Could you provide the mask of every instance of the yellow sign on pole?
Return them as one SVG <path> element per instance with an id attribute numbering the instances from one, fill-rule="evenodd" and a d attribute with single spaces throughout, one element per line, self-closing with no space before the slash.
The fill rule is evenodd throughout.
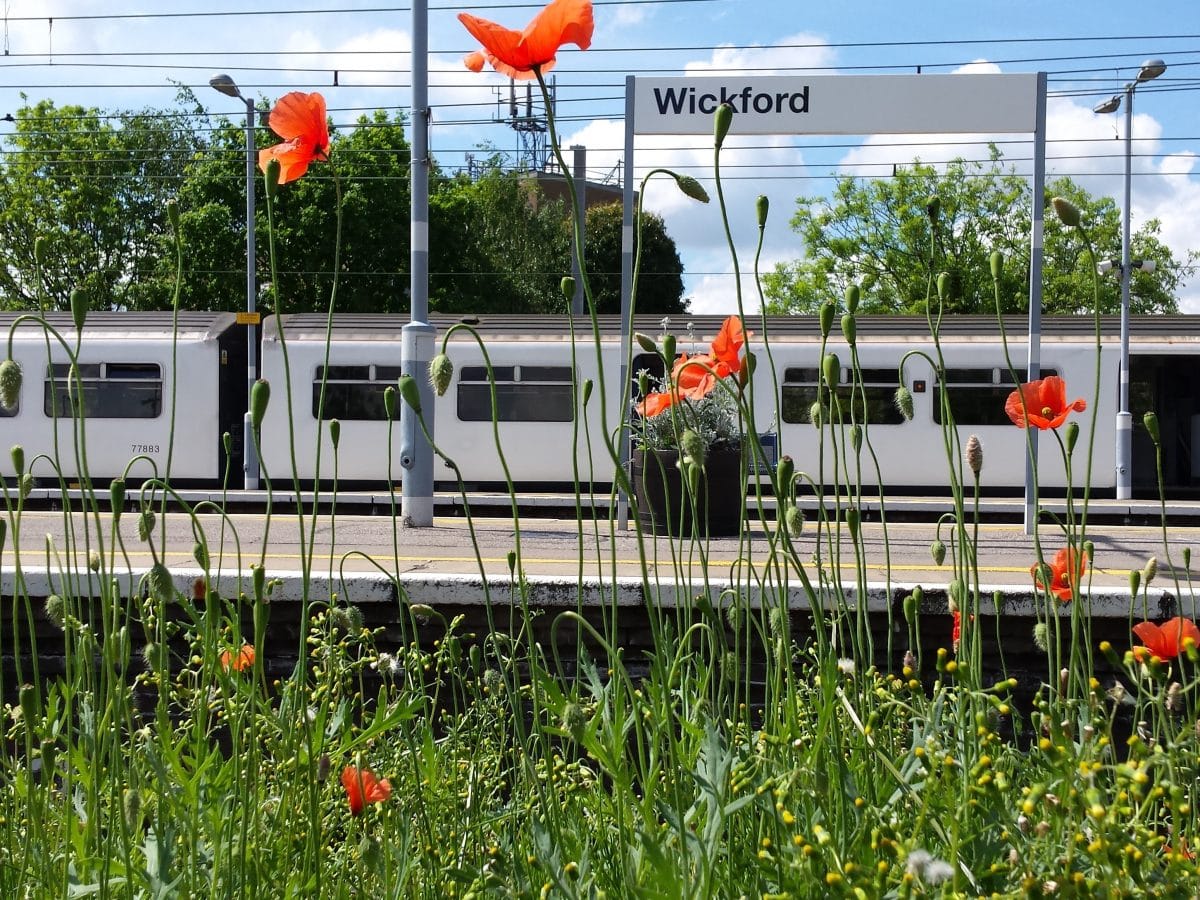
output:
<path id="1" fill-rule="evenodd" d="M 257 312 L 236 312 L 236 324 L 241 325 L 259 325 L 261 322 L 261 313 Z"/>

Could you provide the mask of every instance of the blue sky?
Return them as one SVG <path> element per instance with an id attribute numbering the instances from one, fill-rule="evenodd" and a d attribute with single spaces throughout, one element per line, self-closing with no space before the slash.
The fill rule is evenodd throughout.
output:
<path id="1" fill-rule="evenodd" d="M 1161 219 L 1163 237 L 1179 256 L 1200 246 L 1200 15 L 1193 0 L 1132 4 L 1109 2 L 873 2 L 807 3 L 785 0 L 633 0 L 596 5 L 596 33 L 591 51 L 563 51 L 556 73 L 563 145 L 587 145 L 590 178 L 614 177 L 621 158 L 624 74 L 665 76 L 730 71 L 759 74 L 879 74 L 1049 71 L 1048 174 L 1069 174 L 1094 193 L 1122 198 L 1123 116 L 1095 116 L 1091 107 L 1126 84 L 1146 57 L 1163 57 L 1169 71 L 1135 94 L 1132 222 Z M 214 113 L 240 116 L 239 103 L 212 92 L 207 83 L 212 72 L 229 72 L 246 93 L 269 100 L 293 89 L 322 91 L 336 124 L 347 125 L 369 109 L 408 107 L 411 17 L 407 3 L 378 0 L 173 0 L 5 0 L 0 115 L 42 98 L 120 110 L 173 104 L 177 82 L 190 85 Z M 983 144 L 945 135 L 863 136 L 840 138 L 732 138 L 722 161 L 736 236 L 745 257 L 754 249 L 754 197 L 765 192 L 773 205 L 764 258 L 768 263 L 798 257 L 803 251 L 786 225 L 798 196 L 823 194 L 837 174 L 887 174 L 896 163 L 982 157 Z M 493 74 L 469 74 L 460 59 L 474 45 L 454 17 L 463 6 L 430 0 L 429 27 L 433 153 L 443 166 L 461 166 L 464 154 L 484 143 L 503 151 L 517 151 L 518 135 L 495 119 L 508 83 Z M 733 276 L 716 212 L 687 203 L 671 188 L 648 189 L 646 205 L 664 216 L 687 267 L 687 290 L 697 312 L 727 312 L 734 307 Z M 639 137 L 634 169 L 666 164 L 702 177 L 710 170 L 711 152 L 707 138 Z M 522 27 L 538 7 L 488 3 L 471 10 L 512 27 Z M 1027 171 L 1030 145 L 1018 136 L 1004 136 L 1003 150 L 1019 171 Z M 1200 312 L 1199 276 L 1180 294 L 1184 311 Z"/>

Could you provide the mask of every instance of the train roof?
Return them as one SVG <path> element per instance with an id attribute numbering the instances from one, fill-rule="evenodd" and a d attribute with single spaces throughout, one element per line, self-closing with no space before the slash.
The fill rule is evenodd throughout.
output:
<path id="1" fill-rule="evenodd" d="M 571 318 L 565 315 L 496 315 L 462 316 L 432 315 L 429 320 L 440 336 L 458 322 L 470 325 L 486 340 L 559 340 L 570 332 Z M 398 340 L 401 328 L 410 321 L 406 314 L 349 314 L 335 317 L 331 333 L 337 341 Z M 1200 342 L 1200 314 L 1131 317 L 1130 332 L 1137 339 L 1166 342 Z M 871 316 L 857 317 L 857 333 L 860 339 L 891 340 L 929 340 L 930 328 L 924 316 Z M 816 316 L 769 316 L 747 315 L 746 327 L 758 337 L 767 334 L 769 338 L 820 338 Z M 975 315 L 944 316 L 938 334 L 949 341 L 1000 337 L 1001 331 L 997 317 Z M 1082 340 L 1096 336 L 1093 316 L 1049 316 L 1042 318 L 1041 331 L 1044 338 Z M 283 316 L 285 337 L 308 341 L 325 339 L 327 320 L 325 314 L 293 314 Z M 670 317 L 667 328 L 682 339 L 690 322 L 698 340 L 708 340 L 717 333 L 726 316 L 716 315 L 681 315 Z M 1026 316 L 1005 316 L 1003 322 L 1005 335 L 1012 340 L 1025 340 L 1030 332 Z M 656 336 L 663 331 L 663 316 L 637 316 L 633 330 Z M 597 320 L 600 335 L 611 340 L 620 335 L 620 316 L 602 314 Z M 1102 316 L 1099 324 L 1103 338 L 1116 339 L 1121 331 L 1119 316 Z M 572 317 L 576 336 L 589 338 L 594 330 L 589 316 Z M 273 315 L 264 321 L 264 340 L 278 340 L 278 321 Z M 464 329 L 461 339 L 469 339 Z"/>
<path id="2" fill-rule="evenodd" d="M 83 333 L 112 338 L 123 338 L 144 340 L 161 339 L 170 334 L 172 316 L 170 312 L 96 311 L 88 313 Z M 177 333 L 180 338 L 188 340 L 205 340 L 214 338 L 236 325 L 236 315 L 231 312 L 208 312 L 180 311 L 177 321 Z M 46 314 L 45 320 L 68 340 L 75 333 L 71 313 L 56 311 Z M 34 319 L 25 319 L 17 328 L 16 336 L 21 339 L 43 338 L 43 331 Z M 34 311 L 0 313 L 0 325 L 5 335 L 20 316 L 36 316 Z"/>

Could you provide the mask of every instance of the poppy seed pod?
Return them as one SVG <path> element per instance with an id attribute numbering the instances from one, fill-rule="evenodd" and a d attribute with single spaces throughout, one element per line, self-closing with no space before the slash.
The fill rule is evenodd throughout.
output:
<path id="1" fill-rule="evenodd" d="M 1054 197 L 1051 201 L 1052 206 L 1057 216 L 1064 225 L 1071 227 L 1079 227 L 1081 222 L 1081 214 L 1079 209 L 1070 201 L 1062 197 Z"/>
<path id="2" fill-rule="evenodd" d="M 25 453 L 22 445 L 16 444 L 11 449 L 10 453 L 15 474 L 19 475 L 24 474 L 25 468 Z"/>
<path id="3" fill-rule="evenodd" d="M 383 392 L 383 400 L 386 418 L 390 421 L 396 421 L 396 413 L 397 390 L 394 386 L 389 385 Z"/>
<path id="4" fill-rule="evenodd" d="M 1161 440 L 1159 422 L 1156 413 L 1152 412 L 1147 412 L 1142 419 L 1147 432 L 1156 446 L 1160 445 Z"/>
<path id="5" fill-rule="evenodd" d="M 716 149 L 720 149 L 731 127 L 734 111 L 732 104 L 723 101 L 716 109 L 714 113 L 714 139 Z"/>
<path id="6" fill-rule="evenodd" d="M 331 443 L 334 450 L 338 449 L 340 442 L 340 432 L 341 428 L 339 419 L 334 418 L 329 421 L 329 431 Z"/>
<path id="7" fill-rule="evenodd" d="M 840 369 L 840 360 L 836 354 L 831 353 L 825 355 L 822 361 L 822 373 L 827 386 L 832 391 L 836 390 L 839 383 Z"/>
<path id="8" fill-rule="evenodd" d="M 847 313 L 841 317 L 841 326 L 844 337 L 849 345 L 854 346 L 856 341 L 856 320 L 853 314 Z"/>
<path id="9" fill-rule="evenodd" d="M 895 391 L 894 400 L 897 409 L 906 421 L 912 421 L 914 414 L 914 403 L 912 394 L 904 385 L 900 385 Z"/>
<path id="10" fill-rule="evenodd" d="M 1076 446 L 1080 431 L 1078 423 L 1073 420 L 1067 424 L 1065 435 L 1065 445 L 1067 454 L 1071 454 Z"/>
<path id="11" fill-rule="evenodd" d="M 12 410 L 17 407 L 23 380 L 23 375 L 20 364 L 11 359 L 7 359 L 0 363 L 0 404 L 7 410 Z"/>
<path id="12" fill-rule="evenodd" d="M 268 381 L 264 379 L 257 379 L 251 389 L 250 406 L 252 428 L 260 430 L 270 398 L 270 386 Z"/>
<path id="13" fill-rule="evenodd" d="M 576 282 L 573 276 L 564 276 L 560 281 L 560 292 L 565 299 L 572 299 L 574 295 Z"/>
<path id="14" fill-rule="evenodd" d="M 819 324 L 822 337 L 826 339 L 831 331 L 836 311 L 834 304 L 826 300 L 819 308 Z"/>
<path id="15" fill-rule="evenodd" d="M 264 170 L 265 178 L 266 195 L 269 200 L 274 200 L 277 195 L 280 182 L 281 170 L 281 165 L 278 159 L 273 158 L 268 161 Z"/>
<path id="16" fill-rule="evenodd" d="M 429 365 L 429 372 L 430 382 L 437 396 L 444 396 L 451 382 L 454 369 L 453 363 L 445 353 L 439 353 L 433 357 Z"/>
<path id="17" fill-rule="evenodd" d="M 643 351 L 650 353 L 657 353 L 659 348 L 653 339 L 641 332 L 634 332 L 634 338 Z"/>
<path id="18" fill-rule="evenodd" d="M 991 275 L 994 281 L 998 281 L 1002 278 L 1004 257 L 1000 251 L 993 251 L 990 255 L 989 259 Z"/>
<path id="19" fill-rule="evenodd" d="M 756 215 L 759 228 L 764 228 L 768 218 L 769 210 L 769 198 L 765 195 L 759 195 L 756 200 Z"/>
<path id="20" fill-rule="evenodd" d="M 408 406 L 415 412 L 420 415 L 422 411 L 420 395 L 418 387 L 414 378 L 410 375 L 405 374 L 400 376 L 398 383 L 399 392 L 401 397 Z"/>
<path id="21" fill-rule="evenodd" d="M 859 285 L 855 284 L 851 284 L 845 289 L 844 297 L 847 310 L 851 314 L 855 314 L 861 299 L 861 289 Z"/>
<path id="22" fill-rule="evenodd" d="M 710 202 L 710 198 L 707 192 L 697 179 L 691 176 L 675 174 L 674 176 L 677 185 L 683 194 L 699 202 L 706 203 Z"/>

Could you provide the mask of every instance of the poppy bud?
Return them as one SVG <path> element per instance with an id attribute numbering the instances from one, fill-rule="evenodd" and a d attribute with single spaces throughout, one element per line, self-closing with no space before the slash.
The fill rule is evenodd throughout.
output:
<path id="1" fill-rule="evenodd" d="M 180 227 L 180 215 L 178 203 L 173 197 L 166 202 L 166 212 L 168 220 L 173 230 L 178 234 Z"/>
<path id="2" fill-rule="evenodd" d="M 99 553 L 96 549 L 92 549 L 88 552 L 87 567 L 91 572 L 99 572 L 102 564 L 102 560 Z"/>
<path id="3" fill-rule="evenodd" d="M 15 474 L 20 475 L 24 473 L 25 469 L 25 454 L 22 444 L 14 444 L 10 452 Z"/>
<path id="4" fill-rule="evenodd" d="M 139 539 L 143 542 L 149 541 L 154 529 L 156 517 L 152 509 L 146 508 L 141 513 L 139 517 L 137 529 Z"/>
<path id="5" fill-rule="evenodd" d="M 338 449 L 340 441 L 340 421 L 335 418 L 329 421 L 329 431 L 331 443 L 334 450 Z"/>
<path id="6" fill-rule="evenodd" d="M 444 396 L 451 382 L 454 369 L 452 361 L 445 353 L 439 353 L 430 361 L 429 368 L 430 382 L 437 396 Z"/>
<path id="7" fill-rule="evenodd" d="M 931 223 L 936 223 L 940 215 L 940 197 L 933 195 L 927 199 L 925 207 L 927 215 Z"/>
<path id="8" fill-rule="evenodd" d="M 1057 216 L 1064 225 L 1071 227 L 1079 227 L 1081 222 L 1081 214 L 1079 209 L 1067 199 L 1060 197 L 1054 197 L 1051 201 L 1052 206 Z"/>
<path id="9" fill-rule="evenodd" d="M 232 435 L 228 430 L 222 433 L 222 444 L 224 451 L 227 456 L 232 452 Z"/>
<path id="10" fill-rule="evenodd" d="M 826 301 L 821 304 L 819 311 L 819 322 L 821 334 L 823 338 L 827 338 L 832 328 L 833 323 L 836 310 L 832 302 Z"/>
<path id="11" fill-rule="evenodd" d="M 688 493 L 692 496 L 699 498 L 701 490 L 700 481 L 703 473 L 702 464 L 692 459 L 690 463 L 686 464 L 684 472 L 687 483 Z"/>
<path id="12" fill-rule="evenodd" d="M 124 479 L 113 479 L 110 485 L 110 504 L 114 520 L 118 519 L 122 513 L 126 494 L 126 485 Z"/>
<path id="13" fill-rule="evenodd" d="M 743 387 L 747 384 L 754 372 L 757 364 L 757 355 L 748 350 L 744 359 L 738 371 L 738 380 L 739 386 Z"/>
<path id="14" fill-rule="evenodd" d="M 704 441 L 696 431 L 690 428 L 684 430 L 680 438 L 680 445 L 683 455 L 683 462 L 702 467 L 705 462 L 705 448 Z"/>
<path id="15" fill-rule="evenodd" d="M 261 603 L 265 602 L 265 568 L 261 565 L 252 565 L 251 570 L 253 595 L 257 603 Z"/>
<path id="16" fill-rule="evenodd" d="M 810 422 L 816 427 L 820 429 L 824 420 L 824 410 L 820 401 L 816 401 L 810 406 L 809 415 Z"/>
<path id="17" fill-rule="evenodd" d="M 36 265 L 40 268 L 46 267 L 48 252 L 48 242 L 46 237 L 40 235 L 35 239 L 34 248 L 34 258 Z"/>
<path id="18" fill-rule="evenodd" d="M 37 690 L 33 684 L 25 683 L 20 686 L 18 693 L 19 704 L 23 720 L 28 733 L 33 734 L 36 726 L 42 717 L 38 714 Z"/>
<path id="19" fill-rule="evenodd" d="M 836 354 L 831 353 L 825 355 L 822 361 L 822 370 L 825 381 L 831 391 L 835 391 L 839 383 L 840 369 L 840 361 Z"/>
<path id="20" fill-rule="evenodd" d="M 841 317 L 841 328 L 847 342 L 850 346 L 854 346 L 856 338 L 856 321 L 854 315 L 848 313 Z"/>
<path id="21" fill-rule="evenodd" d="M 648 373 L 644 370 L 638 372 L 637 376 L 639 395 L 643 397 L 649 394 L 650 390 L 649 379 Z"/>
<path id="22" fill-rule="evenodd" d="M 723 101 L 716 109 L 714 115 L 714 133 L 715 147 L 719 150 L 722 146 L 731 126 L 734 112 L 732 104 Z"/>
<path id="23" fill-rule="evenodd" d="M 1002 276 L 1004 256 L 1000 251 L 993 251 L 990 255 L 989 259 L 991 275 L 994 281 L 999 281 Z"/>
<path id="24" fill-rule="evenodd" d="M 851 539 L 856 541 L 859 535 L 861 520 L 861 515 L 858 509 L 852 507 L 846 510 L 845 519 L 848 531 Z"/>
<path id="25" fill-rule="evenodd" d="M 510 578 L 515 576 L 515 571 L 517 560 L 517 555 L 514 549 L 507 552 L 507 563 L 510 574 Z"/>
<path id="26" fill-rule="evenodd" d="M 658 353 L 658 347 L 654 340 L 647 335 L 640 332 L 634 332 L 634 339 L 643 350 L 648 353 Z"/>
<path id="27" fill-rule="evenodd" d="M 564 276 L 560 281 L 560 292 L 565 299 L 573 299 L 575 290 L 575 279 L 571 276 Z"/>
<path id="28" fill-rule="evenodd" d="M 676 183 L 682 193 L 690 198 L 707 204 L 710 200 L 708 193 L 698 180 L 691 176 L 675 174 Z"/>
<path id="29" fill-rule="evenodd" d="M 277 195 L 280 181 L 281 169 L 281 165 L 278 159 L 273 158 L 268 161 L 265 171 L 265 177 L 266 195 L 269 200 L 274 200 Z"/>
<path id="30" fill-rule="evenodd" d="M 7 530 L 8 524 L 6 519 L 0 519 L 0 552 L 1 554 L 6 544 Z"/>
<path id="31" fill-rule="evenodd" d="M 147 575 L 147 584 L 152 597 L 163 603 L 167 603 L 174 599 L 174 586 L 172 577 L 168 569 L 161 561 L 153 565 Z"/>
<path id="32" fill-rule="evenodd" d="M 777 460 L 776 469 L 776 481 L 777 489 L 781 491 L 790 491 L 795 469 L 793 460 L 790 456 L 785 454 Z"/>
<path id="33" fill-rule="evenodd" d="M 945 543 L 939 539 L 935 539 L 932 543 L 930 547 L 931 556 L 935 565 L 940 567 L 944 561 L 947 549 Z"/>
<path id="34" fill-rule="evenodd" d="M 769 198 L 765 195 L 759 195 L 756 200 L 756 211 L 758 226 L 763 229 L 767 221 L 769 210 Z"/>
<path id="35" fill-rule="evenodd" d="M 194 543 L 192 555 L 200 568 L 205 569 L 209 569 L 209 555 L 205 544 L 199 541 Z"/>
<path id="36" fill-rule="evenodd" d="M 793 506 L 789 506 L 785 511 L 785 522 L 788 532 L 794 536 L 798 536 L 802 533 L 805 521 L 805 517 L 803 512 L 799 507 Z"/>
<path id="37" fill-rule="evenodd" d="M 472 672 L 478 677 L 482 673 L 483 663 L 483 656 L 481 648 L 478 644 L 471 644 L 468 654 L 468 658 Z"/>
<path id="38" fill-rule="evenodd" d="M 588 378 L 583 381 L 582 388 L 582 405 L 586 406 L 593 391 L 594 383 L 592 379 Z"/>
<path id="39" fill-rule="evenodd" d="M 896 407 L 906 421 L 912 421 L 914 414 L 914 403 L 912 393 L 903 385 L 899 385 L 895 392 L 894 399 Z"/>
<path id="40" fill-rule="evenodd" d="M 44 611 L 48 619 L 61 629 L 64 627 L 66 619 L 66 607 L 64 599 L 60 595 L 52 594 L 45 599 Z"/>
<path id="41" fill-rule="evenodd" d="M 383 392 L 383 399 L 386 418 L 390 421 L 396 421 L 396 411 L 397 391 L 394 386 L 389 385 Z"/>
<path id="42" fill-rule="evenodd" d="M 404 374 L 400 376 L 398 383 L 399 392 L 401 397 L 408 406 L 415 412 L 420 415 L 422 411 L 419 390 L 415 380 L 411 375 Z"/>
<path id="43" fill-rule="evenodd" d="M 960 579 L 953 579 L 948 586 L 948 600 L 951 611 L 959 610 L 964 606 L 966 597 L 966 587 L 964 582 Z"/>
<path id="44" fill-rule="evenodd" d="M 1070 421 L 1067 425 L 1065 433 L 1065 447 L 1068 454 L 1072 453 L 1076 445 L 1080 431 L 1078 423 L 1074 421 Z"/>
<path id="45" fill-rule="evenodd" d="M 1153 581 L 1157 574 L 1158 567 L 1157 558 L 1151 555 L 1142 571 L 1142 576 L 1146 585 L 1150 585 Z"/>
<path id="46" fill-rule="evenodd" d="M 257 379 L 251 389 L 250 403 L 251 421 L 252 428 L 260 430 L 270 398 L 270 386 L 268 380 Z"/>
<path id="47" fill-rule="evenodd" d="M 1108 640 L 1100 641 L 1099 648 L 1101 652 L 1112 666 L 1121 666 L 1121 661 L 1113 646 Z"/>
<path id="48" fill-rule="evenodd" d="M 852 449 L 856 452 L 860 451 L 862 440 L 863 430 L 860 424 L 855 423 L 851 426 L 850 433 L 850 440 Z"/>
<path id="49" fill-rule="evenodd" d="M 845 302 L 848 312 L 852 314 L 856 313 L 861 297 L 861 289 L 859 285 L 855 284 L 851 284 L 846 289 L 844 295 Z"/>
<path id="50" fill-rule="evenodd" d="M 676 352 L 676 339 L 674 335 L 670 334 L 665 334 L 662 339 L 662 353 L 666 361 L 670 364 L 674 361 Z"/>
<path id="51" fill-rule="evenodd" d="M 946 302 L 951 298 L 952 281 L 950 273 L 942 272 L 937 277 L 937 293 L 939 301 Z"/>
<path id="52" fill-rule="evenodd" d="M 134 831 L 140 830 L 142 822 L 141 811 L 141 798 L 140 791 L 135 788 L 129 788 L 124 791 L 122 803 L 123 816 L 127 829 Z"/>
<path id="53" fill-rule="evenodd" d="M 586 716 L 578 704 L 570 702 L 563 707 L 562 720 L 563 729 L 578 743 L 584 739 L 587 722 Z"/>
<path id="54" fill-rule="evenodd" d="M 983 460 L 983 454 L 981 442 L 977 435 L 970 434 L 965 450 L 965 457 L 969 467 L 976 477 L 980 476 Z"/>
<path id="55" fill-rule="evenodd" d="M 1190 568 L 1191 551 L 1190 547 L 1185 546 L 1182 550 L 1183 565 L 1186 570 L 1189 566 Z"/>
<path id="56" fill-rule="evenodd" d="M 23 376 L 21 366 L 12 359 L 7 359 L 0 363 L 0 404 L 7 410 L 14 410 L 18 405 Z"/>
<path id="57" fill-rule="evenodd" d="M 919 611 L 920 601 L 915 589 L 914 592 L 906 595 L 903 601 L 903 611 L 906 622 L 911 625 L 915 623 Z"/>
<path id="58" fill-rule="evenodd" d="M 1144 427 L 1156 446 L 1159 446 L 1161 440 L 1159 422 L 1156 413 L 1152 412 L 1146 412 L 1143 418 Z"/>
<path id="59" fill-rule="evenodd" d="M 28 498 L 31 493 L 34 486 L 34 480 L 31 473 L 27 472 L 20 477 L 18 491 L 19 499 L 24 500 Z"/>

